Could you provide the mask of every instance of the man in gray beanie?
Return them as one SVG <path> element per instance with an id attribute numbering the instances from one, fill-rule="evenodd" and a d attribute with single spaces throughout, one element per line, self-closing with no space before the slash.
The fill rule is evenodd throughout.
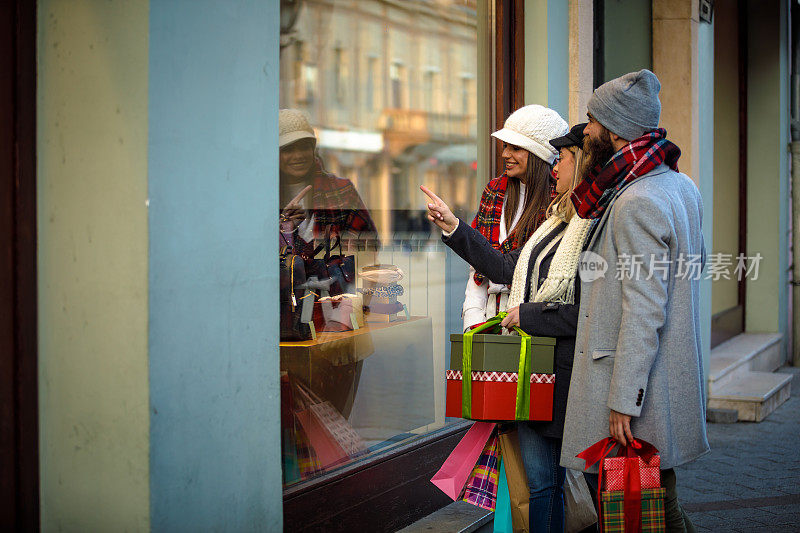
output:
<path id="1" fill-rule="evenodd" d="M 608 436 L 623 445 L 630 445 L 642 455 L 649 448 L 640 441 L 651 443 L 660 453 L 661 484 L 665 489 L 666 531 L 691 531 L 695 530 L 678 503 L 674 467 L 692 461 L 709 451 L 705 423 L 705 395 L 702 366 L 699 309 L 699 274 L 687 275 L 686 260 L 704 262 L 705 252 L 701 228 L 703 200 L 691 179 L 676 169 L 681 149 L 666 139 L 666 131 L 658 128 L 660 109 L 658 77 L 646 69 L 610 81 L 596 89 L 588 104 L 589 123 L 584 130 L 587 159 L 584 181 L 575 189 L 572 199 L 579 216 L 597 220 L 582 264 L 607 262 L 606 274 L 598 279 L 594 269 L 581 270 L 581 301 L 573 369 L 564 430 L 561 465 L 597 473 L 596 459 L 584 461 L 575 456 Z M 597 486 L 597 475 L 587 474 L 587 481 Z"/>

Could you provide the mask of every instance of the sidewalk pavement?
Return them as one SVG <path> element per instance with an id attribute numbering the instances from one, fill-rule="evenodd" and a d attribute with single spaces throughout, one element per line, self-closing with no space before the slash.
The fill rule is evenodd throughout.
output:
<path id="1" fill-rule="evenodd" d="M 708 424 L 708 435 L 712 451 L 698 460 L 676 469 L 679 499 L 698 531 L 731 532 L 800 532 L 800 368 L 785 367 L 779 371 L 795 374 L 790 399 L 760 423 L 739 422 L 734 424 Z"/>

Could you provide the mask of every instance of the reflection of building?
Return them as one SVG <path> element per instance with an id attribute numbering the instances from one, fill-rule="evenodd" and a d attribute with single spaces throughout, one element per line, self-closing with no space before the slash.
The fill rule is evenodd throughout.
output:
<path id="1" fill-rule="evenodd" d="M 370 210 L 380 213 L 375 218 L 384 233 L 422 228 L 412 222 L 421 218 L 422 197 L 414 192 L 424 182 L 442 193 L 464 216 L 470 216 L 477 206 L 476 183 L 477 99 L 476 19 L 475 2 L 360 0 L 305 0 L 281 56 L 280 106 L 307 110 L 319 134 L 319 149 L 328 169 L 353 181 Z"/>

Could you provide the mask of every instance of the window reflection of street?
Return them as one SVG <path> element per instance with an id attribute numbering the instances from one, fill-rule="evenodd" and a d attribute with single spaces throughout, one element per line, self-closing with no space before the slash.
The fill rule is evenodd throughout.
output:
<path id="1" fill-rule="evenodd" d="M 487 176 L 477 176 L 477 28 L 475 0 L 282 0 L 280 107 L 300 110 L 309 116 L 316 140 L 315 155 L 326 172 L 351 183 L 378 233 L 349 232 L 343 243 L 344 254 L 354 255 L 356 272 L 370 265 L 395 267 L 404 273 L 398 294 L 372 300 L 362 292 L 368 284 L 357 275 L 358 297 L 366 297 L 365 324 L 350 331 L 318 331 L 315 339 L 281 343 L 281 368 L 285 378 L 299 381 L 343 417 L 367 449 L 324 467 L 313 465 L 313 443 L 300 441 L 294 455 L 284 448 L 284 470 L 293 459 L 300 467 L 284 480 L 292 484 L 444 427 L 444 376 L 446 345 L 446 284 L 463 285 L 463 280 L 447 280 L 446 253 L 425 217 L 421 184 L 426 184 L 450 198 L 456 214 L 470 221 Z M 281 175 L 282 203 L 302 190 Z M 379 309 L 394 309 L 395 301 L 403 310 L 377 319 Z M 310 192 L 305 205 L 310 206 L 316 197 Z M 321 227 L 315 233 L 315 243 L 320 242 Z"/>

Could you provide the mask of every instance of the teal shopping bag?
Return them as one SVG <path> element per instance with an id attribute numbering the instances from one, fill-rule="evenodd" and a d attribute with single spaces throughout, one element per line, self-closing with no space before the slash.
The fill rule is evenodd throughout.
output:
<path id="1" fill-rule="evenodd" d="M 494 518 L 493 533 L 513 533 L 511 510 L 511 503 L 506 474 L 505 467 L 501 458 L 500 462 L 496 505 Z"/>

